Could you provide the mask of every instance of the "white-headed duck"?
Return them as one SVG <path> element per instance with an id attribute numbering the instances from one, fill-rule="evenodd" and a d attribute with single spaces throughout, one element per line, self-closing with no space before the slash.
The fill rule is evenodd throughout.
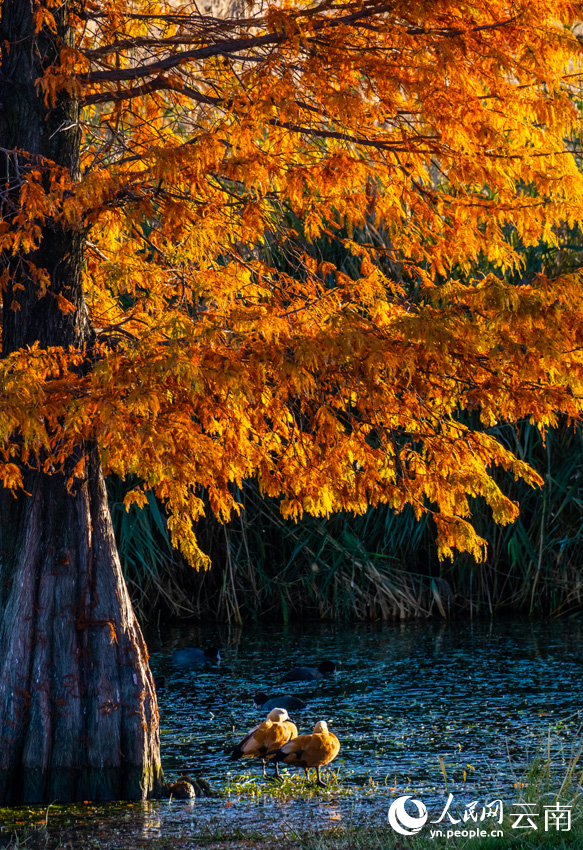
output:
<path id="1" fill-rule="evenodd" d="M 299 698 L 292 695 L 275 695 L 269 696 L 264 693 L 258 693 L 253 697 L 256 707 L 266 711 L 270 711 L 274 708 L 278 707 L 291 711 L 304 709 L 307 705 Z"/>
<path id="2" fill-rule="evenodd" d="M 340 743 L 337 737 L 329 731 L 326 721 L 319 721 L 315 726 L 312 734 L 304 735 L 296 737 L 280 747 L 273 755 L 273 761 L 277 769 L 278 763 L 282 762 L 291 766 L 304 768 L 306 779 L 309 778 L 309 768 L 316 768 L 317 778 L 317 784 L 326 787 L 320 776 L 320 767 L 331 763 L 339 753 Z"/>
<path id="3" fill-rule="evenodd" d="M 238 745 L 234 747 L 230 757 L 231 761 L 246 757 L 255 758 L 261 758 L 263 765 L 263 776 L 266 777 L 265 763 L 270 751 L 277 751 L 280 747 L 291 739 L 296 737 L 298 733 L 297 726 L 289 719 L 287 710 L 277 707 L 270 712 L 265 720 L 249 732 Z M 275 773 L 279 778 L 279 772 L 276 764 Z"/>
<path id="4" fill-rule="evenodd" d="M 336 673 L 337 663 L 329 660 L 325 660 L 319 664 L 317 668 L 312 667 L 300 666 L 294 668 L 284 675 L 283 680 L 288 681 L 316 680 L 321 679 L 327 674 Z"/>

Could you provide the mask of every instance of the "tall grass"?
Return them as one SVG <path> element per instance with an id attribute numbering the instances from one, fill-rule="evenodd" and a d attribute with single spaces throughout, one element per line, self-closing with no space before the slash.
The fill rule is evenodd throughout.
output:
<path id="1" fill-rule="evenodd" d="M 108 499 L 119 553 L 123 571 L 134 606 L 142 620 L 153 620 L 162 609 L 174 616 L 186 616 L 193 613 L 190 589 L 185 589 L 184 580 L 190 578 L 191 572 L 171 545 L 164 512 L 152 493 L 147 494 L 148 504 L 141 510 L 134 503 L 127 512 L 123 502 L 126 491 L 136 482 L 125 482 L 112 475 L 107 481 Z"/>
<path id="2" fill-rule="evenodd" d="M 520 429 L 508 426 L 498 429 L 498 437 L 512 448 L 518 456 L 536 468 L 544 479 L 544 487 L 536 491 L 519 482 L 504 481 L 505 492 L 520 504 L 520 516 L 514 524 L 506 527 L 497 526 L 478 508 L 476 512 L 476 526 L 490 542 L 489 560 L 478 573 L 483 584 L 478 593 L 479 598 L 490 600 L 495 607 L 506 605 L 526 613 L 548 613 L 556 615 L 581 609 L 583 598 L 583 560 L 581 556 L 583 540 L 583 436 L 581 429 L 566 426 L 548 432 L 544 441 L 538 430 L 525 422 Z M 469 579 L 459 573 L 463 558 L 452 567 L 457 573 L 457 590 L 469 594 Z M 475 567 L 469 563 L 463 573 L 475 572 Z"/>
<path id="3" fill-rule="evenodd" d="M 340 513 L 328 520 L 307 517 L 298 525 L 283 520 L 274 501 L 262 501 L 254 484 L 248 484 L 239 495 L 246 510 L 224 530 L 223 560 L 229 563 L 229 580 L 216 600 L 217 612 L 239 617 L 265 613 L 285 620 L 297 614 L 331 618 L 388 619 L 435 615 L 446 617 L 457 611 L 491 613 L 506 607 L 529 614 L 565 614 L 581 609 L 583 593 L 583 434 L 566 426 L 547 434 L 545 442 L 534 426 L 524 422 L 520 428 L 502 427 L 497 435 L 543 475 L 546 486 L 536 491 L 506 476 L 500 476 L 504 491 L 522 507 L 519 519 L 512 526 L 497 526 L 479 502 L 474 503 L 474 520 L 480 533 L 491 542 L 486 563 L 478 564 L 465 555 L 440 565 L 436 557 L 435 530 L 429 517 L 418 522 L 408 509 L 397 515 L 387 507 L 372 509 L 363 517 Z"/>
<path id="4" fill-rule="evenodd" d="M 513 526 L 496 526 L 480 502 L 474 502 L 474 521 L 479 531 L 490 543 L 487 561 L 478 565 L 465 555 L 441 564 L 436 558 L 435 530 L 429 517 L 418 522 L 409 508 L 398 514 L 385 507 L 370 509 L 363 517 L 341 512 L 329 519 L 307 517 L 298 524 L 284 520 L 274 499 L 262 499 L 254 482 L 248 482 L 235 494 L 244 507 L 241 516 L 222 526 L 211 515 L 198 524 L 201 547 L 211 556 L 214 565 L 208 573 L 196 573 L 184 565 L 171 546 L 162 509 L 151 496 L 144 510 L 123 508 L 124 483 L 109 481 L 110 503 L 124 571 L 135 602 L 144 618 L 151 619 L 162 609 L 174 616 L 216 616 L 235 623 L 262 615 L 285 621 L 297 616 L 331 619 L 391 619 L 434 616 L 447 617 L 459 612 L 490 614 L 507 607 L 527 614 L 562 615 L 583 608 L 583 433 L 566 425 L 547 434 L 545 442 L 535 427 L 525 422 L 520 427 L 500 426 L 496 435 L 542 474 L 546 486 L 536 491 L 504 475 L 499 476 L 503 490 L 520 504 L 521 514 Z"/>

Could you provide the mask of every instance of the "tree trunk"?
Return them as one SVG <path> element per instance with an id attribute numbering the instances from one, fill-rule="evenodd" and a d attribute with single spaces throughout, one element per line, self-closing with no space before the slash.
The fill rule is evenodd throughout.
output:
<path id="1" fill-rule="evenodd" d="M 160 763 L 157 702 L 145 644 L 132 610 L 115 545 L 97 446 L 85 443 L 69 463 L 69 469 L 85 455 L 85 476 L 72 493 L 67 490 L 67 473 L 48 475 L 38 468 L 24 470 L 24 490 L 17 497 L 0 490 L 0 803 L 125 799 L 140 799 L 158 792 L 163 781 Z M 18 199 L 22 176 L 30 166 L 45 168 L 48 159 L 77 178 L 79 170 L 78 102 L 70 95 L 61 95 L 51 108 L 37 82 L 71 36 L 67 23 L 67 2 L 51 9 L 57 24 L 56 35 L 47 27 L 35 33 L 33 0 L 2 0 L 0 28 L 2 51 L 0 142 L 6 166 L 4 185 L 13 204 Z M 93 339 L 82 294 L 83 233 L 56 222 L 44 224 L 40 248 L 25 257 L 3 256 L 10 280 L 3 293 L 2 326 L 2 356 L 37 341 L 42 346 L 84 346 Z M 51 281 L 48 294 L 42 297 L 27 262 L 47 271 Z M 62 313 L 55 294 L 60 293 L 76 307 L 74 312 Z M 12 217 L 10 204 L 4 204 L 4 219 Z"/>

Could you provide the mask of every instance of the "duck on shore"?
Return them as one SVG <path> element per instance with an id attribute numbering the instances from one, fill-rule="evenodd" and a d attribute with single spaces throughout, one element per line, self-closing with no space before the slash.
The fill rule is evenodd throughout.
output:
<path id="1" fill-rule="evenodd" d="M 281 746 L 298 735 L 297 727 L 289 718 L 287 710 L 277 707 L 270 712 L 265 720 L 253 729 L 234 747 L 230 756 L 231 761 L 241 758 L 261 758 L 263 767 L 263 777 L 266 778 L 266 760 L 271 759 L 268 753 L 278 751 Z M 279 771 L 276 763 L 275 768 L 276 777 L 279 778 Z"/>
<path id="2" fill-rule="evenodd" d="M 304 666 L 299 666 L 294 668 L 286 673 L 283 678 L 284 681 L 311 681 L 321 679 L 326 675 L 336 673 L 337 665 L 336 661 L 323 660 L 317 668 Z"/>
<path id="3" fill-rule="evenodd" d="M 278 763 L 282 762 L 293 767 L 304 768 L 306 779 L 309 779 L 309 768 L 316 768 L 317 784 L 321 786 L 326 787 L 320 776 L 320 767 L 327 765 L 335 759 L 340 749 L 340 743 L 337 737 L 329 731 L 326 721 L 319 721 L 315 726 L 312 734 L 298 736 L 284 744 L 275 752 L 269 751 L 276 769 L 276 774 L 279 778 Z"/>

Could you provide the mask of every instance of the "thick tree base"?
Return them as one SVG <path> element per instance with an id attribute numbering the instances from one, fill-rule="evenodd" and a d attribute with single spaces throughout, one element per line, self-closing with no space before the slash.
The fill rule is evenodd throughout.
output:
<path id="1" fill-rule="evenodd" d="M 165 786 L 155 787 L 154 774 L 161 776 L 161 766 L 157 765 L 148 776 L 138 767 L 123 772 L 123 776 L 118 768 L 101 768 L 85 769 L 55 768 L 45 771 L 28 767 L 19 771 L 19 789 L 13 786 L 14 772 L 0 770 L 0 786 L 18 793 L 12 799 L 10 794 L 3 802 L 4 805 L 43 803 L 52 802 L 81 802 L 86 800 L 94 802 L 120 800 L 141 800 L 151 796 L 161 796 Z"/>
<path id="2" fill-rule="evenodd" d="M 25 488 L 16 500 L 9 493 L 0 494 L 0 804 L 90 800 L 141 799 L 160 794 L 164 784 L 160 761 L 157 702 L 146 647 L 126 590 L 115 545 L 98 455 L 94 448 L 86 453 L 86 477 L 75 493 L 68 491 L 65 476 L 28 472 Z"/>

